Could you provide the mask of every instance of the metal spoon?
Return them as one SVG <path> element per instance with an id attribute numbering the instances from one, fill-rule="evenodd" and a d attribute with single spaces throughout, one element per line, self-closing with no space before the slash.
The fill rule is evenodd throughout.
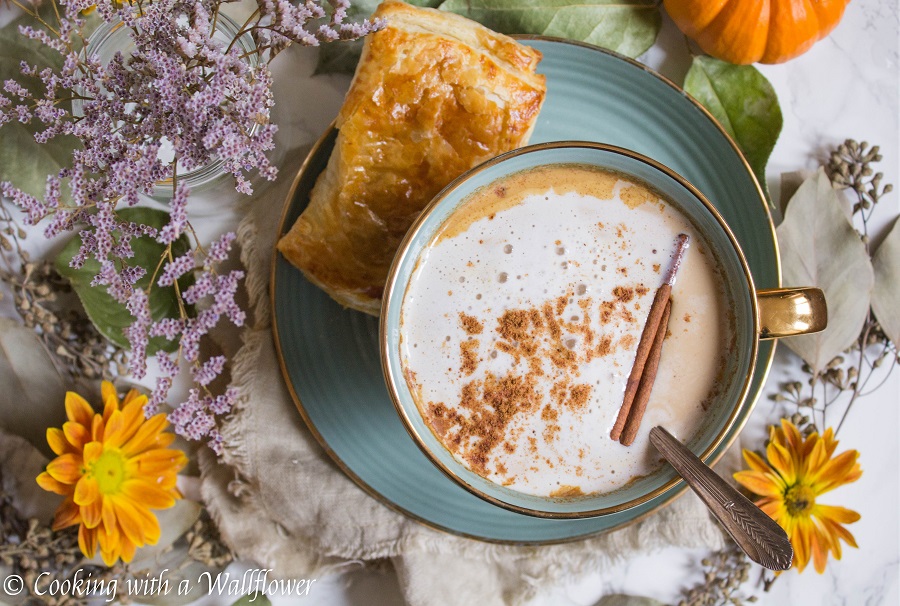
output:
<path id="1" fill-rule="evenodd" d="M 792 546 L 784 530 L 773 520 L 755 505 L 715 473 L 686 447 L 661 426 L 650 429 L 650 441 L 700 498 L 744 552 L 755 562 L 771 570 L 786 570 L 790 568 L 793 556 Z"/>

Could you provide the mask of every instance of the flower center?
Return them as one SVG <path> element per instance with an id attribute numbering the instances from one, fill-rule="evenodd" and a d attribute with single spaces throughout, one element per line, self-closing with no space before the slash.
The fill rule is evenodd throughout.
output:
<path id="1" fill-rule="evenodd" d="M 126 473 L 126 460 L 120 451 L 113 449 L 105 449 L 91 467 L 91 471 L 98 484 L 100 493 L 106 495 L 118 493 L 125 479 Z"/>
<path id="2" fill-rule="evenodd" d="M 808 515 L 815 503 L 815 492 L 809 487 L 802 484 L 796 484 L 789 488 L 785 494 L 784 499 L 785 504 L 788 514 L 795 517 Z"/>

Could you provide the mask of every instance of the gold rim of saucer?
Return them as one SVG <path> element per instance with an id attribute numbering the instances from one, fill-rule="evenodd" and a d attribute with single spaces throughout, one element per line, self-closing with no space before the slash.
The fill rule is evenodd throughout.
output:
<path id="1" fill-rule="evenodd" d="M 362 490 L 388 508 L 431 529 L 453 536 L 473 539 L 492 544 L 525 546 L 563 544 L 576 542 L 626 528 L 643 520 L 658 512 L 660 508 L 673 502 L 687 491 L 686 485 L 673 489 L 673 497 L 656 507 L 614 527 L 584 534 L 556 539 L 540 540 L 511 540 L 490 538 L 449 528 L 421 517 L 403 508 L 375 490 L 359 476 L 349 468 L 323 437 L 309 416 L 290 379 L 279 336 L 277 315 L 274 302 L 277 290 L 275 278 L 279 253 L 274 251 L 270 262 L 269 293 L 271 312 L 271 328 L 278 362 L 286 387 L 301 417 L 315 439 L 339 469 Z M 536 35 L 513 35 L 516 40 L 546 41 L 582 47 L 620 59 L 652 75 L 689 100 L 696 109 L 706 116 L 737 154 L 757 190 L 757 200 L 761 203 L 765 213 L 774 251 L 777 286 L 781 286 L 781 266 L 780 251 L 770 210 L 764 194 L 753 172 L 738 145 L 706 108 L 671 80 L 634 59 L 592 44 L 552 36 Z M 333 121 L 313 145 L 303 161 L 285 198 L 277 232 L 279 237 L 286 232 L 286 221 L 298 186 L 307 172 L 309 163 L 336 129 Z M 773 346 L 760 373 L 760 383 L 756 393 L 747 394 L 754 406 L 762 394 L 766 378 L 771 371 L 775 350 Z M 735 440 L 749 417 L 749 411 L 744 420 L 733 428 L 734 434 L 731 441 Z M 722 450 L 711 464 L 723 456 L 726 449 Z"/>
<path id="2" fill-rule="evenodd" d="M 754 373 L 759 347 L 759 313 L 755 284 L 743 251 L 732 231 L 718 211 L 701 192 L 682 176 L 662 163 L 629 149 L 601 143 L 582 141 L 559 141 L 530 145 L 501 154 L 467 171 L 455 179 L 437 194 L 420 213 L 401 242 L 390 269 L 385 287 L 379 325 L 379 341 L 383 375 L 393 404 L 407 431 L 427 458 L 453 481 L 478 497 L 499 507 L 533 517 L 557 519 L 577 519 L 595 517 L 616 513 L 639 506 L 659 496 L 683 482 L 677 475 L 657 488 L 623 503 L 606 507 L 569 512 L 549 511 L 516 505 L 489 494 L 470 484 L 444 464 L 427 445 L 413 424 L 410 414 L 422 415 L 417 403 L 415 412 L 409 411 L 400 403 L 399 392 L 408 391 L 397 384 L 402 381 L 402 370 L 392 367 L 392 353 L 388 348 L 389 327 L 386 318 L 392 299 L 405 296 L 405 284 L 398 281 L 401 263 L 425 223 L 438 206 L 475 176 L 482 172 L 516 157 L 556 149 L 584 149 L 604 151 L 627 157 L 647 165 L 675 180 L 705 207 L 725 233 L 739 259 L 751 305 L 752 326 L 755 332 L 751 337 L 751 349 L 746 372 L 738 395 L 725 422 L 707 448 L 698 457 L 703 460 L 709 458 L 724 440 L 735 424 L 738 414 L 747 402 L 747 397 Z M 585 495 L 585 500 L 601 495 Z M 550 496 L 547 501 L 555 501 Z"/>

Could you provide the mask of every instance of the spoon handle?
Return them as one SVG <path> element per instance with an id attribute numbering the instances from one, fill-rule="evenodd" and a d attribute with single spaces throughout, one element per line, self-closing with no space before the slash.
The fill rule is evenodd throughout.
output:
<path id="1" fill-rule="evenodd" d="M 658 426 L 650 430 L 650 441 L 701 499 L 745 553 L 755 562 L 771 570 L 787 570 L 791 566 L 793 550 L 785 531 L 771 518 L 714 472 L 678 440 L 662 427 Z"/>

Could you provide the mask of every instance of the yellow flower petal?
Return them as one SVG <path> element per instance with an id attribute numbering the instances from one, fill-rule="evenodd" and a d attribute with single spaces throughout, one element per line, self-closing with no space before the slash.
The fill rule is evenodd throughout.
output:
<path id="1" fill-rule="evenodd" d="M 88 558 L 92 558 L 96 552 L 97 548 L 97 533 L 95 529 L 88 529 L 86 526 L 82 525 L 79 529 L 78 541 L 79 547 L 84 555 Z"/>
<path id="2" fill-rule="evenodd" d="M 122 443 L 131 439 L 137 432 L 145 419 L 143 409 L 147 400 L 145 396 L 138 398 L 132 398 L 128 403 L 124 405 L 122 411 L 124 423 Z"/>
<path id="3" fill-rule="evenodd" d="M 135 554 L 136 550 L 135 544 L 130 541 L 125 537 L 121 542 L 121 558 L 125 563 L 131 562 Z"/>
<path id="4" fill-rule="evenodd" d="M 83 474 L 82 458 L 80 455 L 72 453 L 66 453 L 52 460 L 47 466 L 46 471 L 57 481 L 67 484 L 75 484 Z"/>
<path id="5" fill-rule="evenodd" d="M 785 485 L 781 478 L 773 474 L 754 471 L 742 471 L 734 474 L 734 479 L 743 486 L 755 494 L 762 496 L 777 496 L 783 493 Z"/>
<path id="6" fill-rule="evenodd" d="M 160 433 L 168 424 L 164 414 L 157 414 L 144 422 L 134 436 L 124 444 L 122 445 L 122 449 L 126 456 L 130 457 L 138 454 L 156 445 L 157 439 Z"/>
<path id="7" fill-rule="evenodd" d="M 141 545 L 144 543 L 143 536 L 143 528 L 141 523 L 142 519 L 135 506 L 129 500 L 118 497 L 113 502 L 115 513 L 119 528 L 126 537 L 137 545 Z"/>
<path id="8" fill-rule="evenodd" d="M 52 530 L 56 531 L 74 525 L 81 523 L 80 508 L 76 505 L 70 496 L 64 500 L 55 513 L 54 520 L 52 526 Z"/>
<path id="9" fill-rule="evenodd" d="M 136 400 L 139 401 L 139 405 L 142 409 L 147 400 L 147 396 L 141 394 L 135 389 L 131 389 L 124 398 L 122 402 L 122 409 L 126 406 Z"/>
<path id="10" fill-rule="evenodd" d="M 96 528 L 101 523 L 101 515 L 103 499 L 99 498 L 86 505 L 82 505 L 80 508 L 81 517 L 85 526 L 90 529 Z"/>
<path id="11" fill-rule="evenodd" d="M 48 428 L 46 434 L 48 444 L 52 451 L 57 455 L 61 455 L 67 452 L 72 452 L 73 447 L 68 442 L 62 429 L 56 428 Z"/>
<path id="12" fill-rule="evenodd" d="M 799 573 L 802 572 L 805 568 L 809 561 L 811 548 L 810 542 L 811 534 L 810 530 L 804 522 L 809 522 L 806 520 L 792 518 L 791 521 L 795 523 L 795 528 L 789 534 L 794 551 L 794 563 Z"/>
<path id="13" fill-rule="evenodd" d="M 76 504 L 80 506 L 92 504 L 101 498 L 97 481 L 94 477 L 83 476 L 76 485 L 73 497 Z"/>
<path id="14" fill-rule="evenodd" d="M 125 422 L 122 411 L 114 410 L 106 421 L 103 436 L 103 442 L 107 447 L 116 448 L 120 447 L 124 441 L 124 436 L 123 431 L 125 427 Z"/>
<path id="15" fill-rule="evenodd" d="M 112 498 L 102 498 L 101 519 L 104 527 L 109 534 L 110 529 L 116 530 L 117 526 L 115 511 Z"/>
<path id="16" fill-rule="evenodd" d="M 744 458 L 751 470 L 761 472 L 771 472 L 772 469 L 757 453 L 743 448 L 742 452 Z"/>
<path id="17" fill-rule="evenodd" d="M 853 548 L 858 548 L 858 546 L 853 535 L 845 528 L 839 524 L 829 519 L 824 519 L 820 521 L 825 529 L 834 536 L 834 544 L 837 548 L 837 553 L 840 554 L 840 542 L 836 539 L 841 539 Z"/>
<path id="18" fill-rule="evenodd" d="M 66 392 L 65 407 L 69 421 L 78 423 L 90 428 L 92 419 L 94 415 L 94 411 L 90 405 L 79 394 L 72 392 Z"/>
<path id="19" fill-rule="evenodd" d="M 61 495 L 68 495 L 73 492 L 73 488 L 71 484 L 64 484 L 55 479 L 46 472 L 42 472 L 37 476 L 36 481 L 39 486 L 46 491 L 55 493 Z"/>
<path id="20" fill-rule="evenodd" d="M 785 447 L 775 441 L 771 441 L 767 448 L 767 457 L 771 465 L 782 477 L 787 485 L 791 485 L 796 482 L 797 476 L 792 456 Z"/>
<path id="21" fill-rule="evenodd" d="M 95 415 L 92 422 L 91 426 L 91 430 L 92 440 L 97 441 L 102 440 L 105 424 L 103 419 L 101 415 Z"/>
<path id="22" fill-rule="evenodd" d="M 843 453 L 832 459 L 810 474 L 810 480 L 816 491 L 820 494 L 827 492 L 842 485 L 856 480 L 862 475 L 857 464 L 858 453 L 855 449 Z"/>
<path id="23" fill-rule="evenodd" d="M 107 381 L 103 381 L 101 385 L 101 397 L 104 404 L 103 416 L 104 420 L 108 420 L 112 412 L 119 409 L 118 395 L 113 384 Z"/>
<path id="24" fill-rule="evenodd" d="M 172 449 L 152 449 L 144 452 L 131 458 L 129 461 L 130 466 L 133 466 L 133 473 L 137 475 L 146 476 L 156 476 L 171 471 L 178 471 L 186 465 L 187 459 L 183 452 Z"/>
<path id="25" fill-rule="evenodd" d="M 781 419 L 781 427 L 784 438 L 783 444 L 790 450 L 794 452 L 799 452 L 802 446 L 802 437 L 797 427 L 787 419 Z"/>
<path id="26" fill-rule="evenodd" d="M 133 502 L 138 503 L 149 509 L 165 509 L 174 505 L 174 499 L 165 491 L 149 483 L 139 480 L 131 480 L 124 483 L 122 487 L 122 494 Z"/>
<path id="27" fill-rule="evenodd" d="M 857 521 L 861 518 L 860 514 L 852 510 L 838 506 L 833 506 L 821 504 L 817 504 L 811 514 L 821 519 L 831 520 L 837 523 L 844 524 L 852 523 Z"/>
<path id="28" fill-rule="evenodd" d="M 62 429 L 67 442 L 73 446 L 76 451 L 82 449 L 85 443 L 90 442 L 90 434 L 88 430 L 84 425 L 70 421 L 63 424 Z"/>
<path id="29" fill-rule="evenodd" d="M 100 441 L 91 441 L 84 446 L 83 455 L 83 465 L 86 467 L 93 465 L 103 452 L 104 448 Z"/>
<path id="30" fill-rule="evenodd" d="M 824 573 L 828 554 L 827 546 L 823 542 L 823 536 L 816 532 L 812 532 L 810 535 L 810 544 L 814 565 L 816 572 L 820 574 Z"/>

